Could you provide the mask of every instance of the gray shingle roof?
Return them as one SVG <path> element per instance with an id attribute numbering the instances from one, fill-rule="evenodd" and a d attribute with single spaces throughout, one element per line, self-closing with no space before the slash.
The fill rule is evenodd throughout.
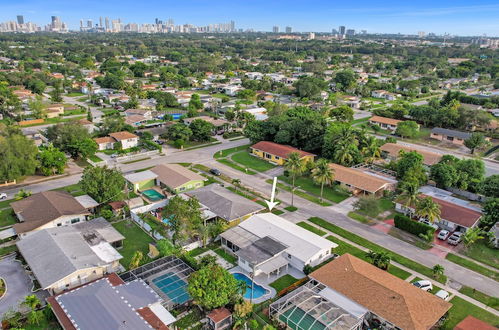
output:
<path id="1" fill-rule="evenodd" d="M 111 330 L 116 329 L 151 329 L 151 327 L 144 319 L 140 317 L 136 310 L 157 302 L 161 299 L 142 280 L 138 280 L 114 287 L 110 283 L 107 279 L 102 279 L 61 295 L 55 298 L 77 329 L 107 329 Z"/>
<path id="2" fill-rule="evenodd" d="M 443 135 L 453 137 L 459 138 L 464 140 L 468 139 L 471 135 L 470 133 L 464 132 L 448 129 L 436 127 L 432 129 L 431 133 Z"/>
<path id="3" fill-rule="evenodd" d="M 212 184 L 190 192 L 187 195 L 198 198 L 199 202 L 207 207 L 219 217 L 227 221 L 231 221 L 246 215 L 257 212 L 265 208 L 264 207 L 254 202 L 236 194 L 216 184 Z"/>

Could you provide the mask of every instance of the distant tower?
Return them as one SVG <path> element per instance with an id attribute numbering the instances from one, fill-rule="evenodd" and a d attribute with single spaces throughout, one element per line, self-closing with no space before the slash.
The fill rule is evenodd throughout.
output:
<path id="1" fill-rule="evenodd" d="M 23 15 L 17 15 L 17 23 L 20 24 L 24 24 L 24 19 Z"/>
<path id="2" fill-rule="evenodd" d="M 88 20 L 87 21 L 87 26 L 88 28 L 92 28 L 93 23 L 91 19 L 90 19 Z"/>
<path id="3" fill-rule="evenodd" d="M 275 33 L 279 33 L 279 27 L 277 26 L 273 26 L 272 32 Z"/>
<path id="4" fill-rule="evenodd" d="M 285 31 L 287 33 L 292 33 L 292 27 L 288 26 L 286 26 Z"/>
<path id="5" fill-rule="evenodd" d="M 344 26 L 339 26 L 339 34 L 341 35 L 345 35 L 346 31 L 346 27 Z"/>
<path id="6" fill-rule="evenodd" d="M 80 28 L 83 28 L 84 24 L 83 26 L 84 22 L 83 24 L 83 19 L 80 19 Z"/>
<path id="7" fill-rule="evenodd" d="M 103 28 L 103 19 L 101 16 L 99 19 L 99 27 L 102 28 Z"/>
<path id="8" fill-rule="evenodd" d="M 106 31 L 109 31 L 110 26 L 109 22 L 109 18 L 107 16 L 105 19 L 105 27 Z"/>

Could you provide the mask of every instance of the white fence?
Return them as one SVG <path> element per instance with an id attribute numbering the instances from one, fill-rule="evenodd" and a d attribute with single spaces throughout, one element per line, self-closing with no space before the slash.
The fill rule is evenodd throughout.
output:
<path id="1" fill-rule="evenodd" d="M 132 161 L 135 160 L 150 157 L 152 156 L 160 153 L 159 150 L 152 150 L 150 151 L 137 153 L 135 154 L 126 155 L 118 157 L 115 158 L 116 161 L 121 163 L 122 162 Z"/>

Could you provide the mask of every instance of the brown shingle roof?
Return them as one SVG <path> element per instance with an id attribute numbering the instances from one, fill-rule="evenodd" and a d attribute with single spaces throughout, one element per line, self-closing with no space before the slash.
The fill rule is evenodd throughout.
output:
<path id="1" fill-rule="evenodd" d="M 150 170 L 158 176 L 158 180 L 164 184 L 172 189 L 175 189 L 191 181 L 196 180 L 205 180 L 205 178 L 199 175 L 180 165 L 176 164 L 160 164 Z"/>
<path id="2" fill-rule="evenodd" d="M 211 312 L 207 314 L 207 317 L 214 321 L 216 323 L 218 323 L 224 320 L 230 316 L 231 316 L 231 312 L 227 309 L 222 307 L 222 308 L 215 309 L 211 311 Z"/>
<path id="3" fill-rule="evenodd" d="M 62 216 L 71 215 L 90 214 L 73 196 L 66 192 L 62 191 L 46 191 L 35 194 L 22 200 L 11 203 L 11 207 L 17 215 L 21 216 L 24 221 L 14 225 L 14 228 L 17 233 L 29 232 Z"/>
<path id="4" fill-rule="evenodd" d="M 400 328 L 408 330 L 428 330 L 450 309 L 451 304 L 400 279 L 376 267 L 349 254 L 345 254 L 313 272 L 309 276 L 361 305 Z"/>
<path id="5" fill-rule="evenodd" d="M 431 152 L 424 150 L 406 146 L 394 143 L 387 143 L 380 147 L 381 150 L 389 153 L 391 157 L 397 158 L 401 150 L 406 152 L 415 151 L 419 153 L 423 156 L 423 163 L 429 166 L 433 165 L 439 162 L 443 155 L 437 153 Z"/>
<path id="6" fill-rule="evenodd" d="M 113 143 L 117 141 L 113 138 L 109 136 L 105 136 L 107 137 L 94 138 L 94 141 L 98 144 L 109 143 Z"/>
<path id="7" fill-rule="evenodd" d="M 441 218 L 466 227 L 472 227 L 480 218 L 482 214 L 481 213 L 459 205 L 443 200 L 430 196 L 434 202 L 440 205 L 441 215 L 440 213 Z M 422 195 L 422 197 L 429 197 L 426 195 Z"/>
<path id="8" fill-rule="evenodd" d="M 402 120 L 397 120 L 395 119 L 378 116 L 374 115 L 376 116 L 372 116 L 369 120 L 371 122 L 376 122 L 391 125 L 397 126 L 401 121 Z"/>
<path id="9" fill-rule="evenodd" d="M 138 138 L 138 136 L 134 134 L 127 131 L 122 131 L 120 132 L 111 133 L 108 135 L 119 141 L 129 139 Z"/>
<path id="10" fill-rule="evenodd" d="M 454 330 L 497 330 L 497 328 L 489 324 L 470 315 L 468 315 L 468 316 L 454 327 Z"/>
<path id="11" fill-rule="evenodd" d="M 330 167 L 334 170 L 334 175 L 335 181 L 345 184 L 349 185 L 358 189 L 372 193 L 374 193 L 381 189 L 390 185 L 392 185 L 392 182 L 381 178 L 370 175 L 360 170 L 355 169 L 342 166 L 334 163 L 330 163 Z"/>
<path id="12" fill-rule="evenodd" d="M 315 156 L 315 154 L 309 153 L 287 145 L 283 145 L 268 141 L 260 141 L 252 146 L 251 148 L 259 150 L 283 158 L 287 158 L 288 155 L 293 152 L 298 152 L 302 157 L 309 156 Z"/>

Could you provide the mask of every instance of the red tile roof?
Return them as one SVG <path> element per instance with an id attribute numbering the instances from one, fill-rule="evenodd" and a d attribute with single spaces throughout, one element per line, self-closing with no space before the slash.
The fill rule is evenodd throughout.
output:
<path id="1" fill-rule="evenodd" d="M 497 328 L 470 315 L 468 315 L 464 320 L 457 324 L 454 328 L 454 330 L 497 330 Z"/>
<path id="2" fill-rule="evenodd" d="M 162 330 L 167 330 L 169 329 L 154 313 L 149 307 L 145 307 L 143 308 L 135 310 L 139 313 L 139 314 L 146 322 L 150 324 L 150 325 L 153 329 Z"/>
<path id="3" fill-rule="evenodd" d="M 283 158 L 287 158 L 288 155 L 293 152 L 298 152 L 302 157 L 309 156 L 316 156 L 315 154 L 309 153 L 287 145 L 283 145 L 272 142 L 266 141 L 260 141 L 252 146 L 251 148 L 255 149 Z"/>
<path id="4" fill-rule="evenodd" d="M 401 122 L 401 120 L 397 120 L 395 119 L 378 116 L 372 116 L 369 120 L 370 122 L 374 122 L 386 124 L 396 126 Z"/>
<path id="5" fill-rule="evenodd" d="M 138 136 L 134 134 L 127 131 L 123 131 L 119 132 L 111 133 L 109 135 L 118 141 L 125 140 L 129 139 L 138 138 Z"/>
<path id="6" fill-rule="evenodd" d="M 231 313 L 228 309 L 224 308 L 220 308 L 213 310 L 207 314 L 207 317 L 211 319 L 214 323 L 218 323 L 224 320 L 230 316 L 231 316 Z"/>

